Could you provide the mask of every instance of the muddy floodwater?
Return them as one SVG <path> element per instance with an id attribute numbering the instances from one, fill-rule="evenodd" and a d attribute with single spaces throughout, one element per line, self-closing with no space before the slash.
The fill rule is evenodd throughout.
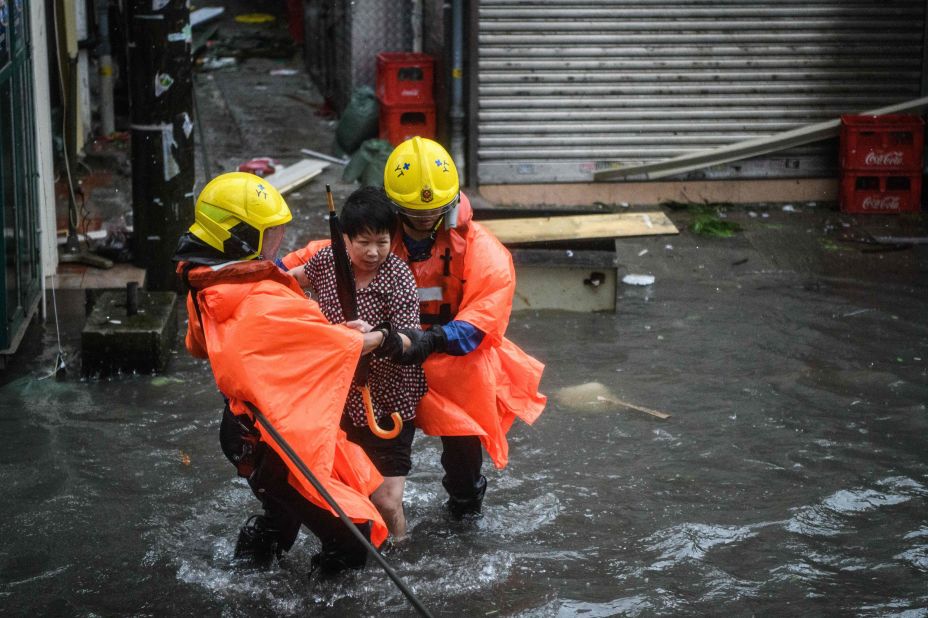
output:
<path id="1" fill-rule="evenodd" d="M 516 425 L 511 434 L 511 466 L 490 471 L 484 518 L 466 524 L 450 522 L 442 513 L 438 441 L 418 434 L 407 496 L 410 538 L 384 555 L 431 613 L 458 616 L 838 615 L 928 616 L 928 290 L 925 273 L 863 280 L 760 268 L 745 276 L 719 277 L 685 259 L 688 265 L 660 269 L 652 287 L 623 287 L 616 315 L 531 311 L 514 314 L 509 336 L 547 364 L 543 385 L 551 404 L 535 426 Z M 258 504 L 221 454 L 217 440 L 221 403 L 207 365 L 179 351 L 166 374 L 83 382 L 73 365 L 63 379 L 44 378 L 54 367 L 58 336 L 51 321 L 35 330 L 0 387 L 0 479 L 0 606 L 4 615 L 107 616 L 345 616 L 414 615 L 412 607 L 376 565 L 334 581 L 314 582 L 307 576 L 316 541 L 305 533 L 283 563 L 266 572 L 242 571 L 231 564 L 237 529 Z M 612 397 L 672 414 L 665 421 L 609 403 Z M 74 363 L 79 351 L 74 327 L 62 331 L 62 347 Z M 80 309 L 78 299 L 58 298 L 62 318 Z M 603 385 L 592 397 L 568 389 L 592 382 Z M 664 240 L 652 241 L 651 254 L 669 250 Z"/>

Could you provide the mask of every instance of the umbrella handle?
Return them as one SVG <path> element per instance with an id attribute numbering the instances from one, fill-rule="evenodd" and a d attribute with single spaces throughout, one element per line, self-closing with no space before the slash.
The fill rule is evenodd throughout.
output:
<path id="1" fill-rule="evenodd" d="M 397 436 L 403 428 L 403 422 L 401 416 L 396 412 L 392 412 L 391 417 L 394 423 L 394 427 L 388 431 L 383 429 L 377 424 L 374 412 L 369 388 L 366 384 L 365 386 L 359 386 L 358 389 L 361 393 L 365 408 L 368 426 L 374 435 L 382 439 L 391 439 Z"/>

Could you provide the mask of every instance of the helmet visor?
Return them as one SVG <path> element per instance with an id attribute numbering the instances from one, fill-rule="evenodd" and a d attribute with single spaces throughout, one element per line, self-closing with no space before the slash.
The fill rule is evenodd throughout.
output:
<path id="1" fill-rule="evenodd" d="M 460 193 L 449 202 L 442 206 L 431 209 L 415 209 L 404 206 L 396 202 L 393 203 L 398 213 L 412 220 L 426 220 L 441 216 L 447 213 L 457 206 L 460 198 Z"/>

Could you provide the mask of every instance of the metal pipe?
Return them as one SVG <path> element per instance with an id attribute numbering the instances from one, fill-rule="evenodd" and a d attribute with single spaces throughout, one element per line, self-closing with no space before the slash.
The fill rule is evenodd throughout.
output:
<path id="1" fill-rule="evenodd" d="M 115 132 L 113 82 L 113 70 L 109 32 L 109 2 L 100 2 L 97 8 L 97 20 L 99 44 L 97 48 L 98 60 L 98 67 L 100 82 L 100 108 L 101 132 L 105 137 Z"/>
<path id="2" fill-rule="evenodd" d="M 412 51 L 417 53 L 422 52 L 423 48 L 422 26 L 423 18 L 423 7 L 422 0 L 413 0 L 412 5 L 410 19 L 412 34 Z"/>
<path id="3" fill-rule="evenodd" d="M 126 315 L 131 317 L 138 314 L 139 292 L 138 282 L 128 282 L 126 285 Z"/>
<path id="4" fill-rule="evenodd" d="M 467 174 L 464 150 L 464 122 L 465 116 L 463 102 L 463 35 L 464 23 L 463 0 L 452 0 L 452 56 L 451 79 L 451 107 L 450 112 L 451 128 L 450 153 L 456 165 L 462 185 L 466 185 Z"/>
<path id="5" fill-rule="evenodd" d="M 307 148 L 301 149 L 301 153 L 308 155 L 315 158 L 334 163 L 341 165 L 345 165 L 349 162 L 349 158 L 344 158 L 340 159 L 333 156 L 318 152 Z"/>

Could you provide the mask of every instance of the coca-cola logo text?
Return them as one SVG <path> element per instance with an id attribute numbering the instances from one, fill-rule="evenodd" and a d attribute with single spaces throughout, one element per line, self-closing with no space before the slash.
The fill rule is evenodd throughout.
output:
<path id="1" fill-rule="evenodd" d="M 876 210 L 891 211 L 900 209 L 900 198 L 897 196 L 887 196 L 883 197 L 868 197 L 863 200 L 862 207 L 865 210 Z"/>
<path id="2" fill-rule="evenodd" d="M 870 151 L 865 158 L 865 164 L 869 166 L 897 166 L 902 164 L 904 157 L 902 151 L 892 151 L 888 152 L 878 151 Z"/>

